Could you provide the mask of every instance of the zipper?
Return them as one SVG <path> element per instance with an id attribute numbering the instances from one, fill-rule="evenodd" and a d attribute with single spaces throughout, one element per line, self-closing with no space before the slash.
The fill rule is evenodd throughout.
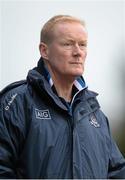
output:
<path id="1" fill-rule="evenodd" d="M 77 95 L 78 94 L 83 90 L 76 92 L 76 93 L 73 97 L 70 105 L 71 109 L 75 98 Z"/>
<path id="2" fill-rule="evenodd" d="M 71 179 L 73 179 L 73 126 L 72 121 L 73 123 L 73 117 L 69 115 L 68 119 L 67 123 L 68 122 L 69 129 L 70 143 L 69 141 L 70 145 L 70 152 L 71 154 L 70 153 L 71 161 L 71 165 L 70 163 L 71 167 Z"/>
<path id="3" fill-rule="evenodd" d="M 76 93 L 73 97 L 69 108 L 70 115 L 70 119 L 68 119 L 68 123 L 70 127 L 71 141 L 70 147 L 71 145 L 70 149 L 71 147 L 71 165 L 72 179 L 74 179 L 74 172 L 73 161 L 74 157 L 73 159 L 74 144 L 73 146 L 74 142 L 72 141 L 74 141 L 73 130 L 74 132 L 75 120 L 74 119 L 72 110 L 74 101 L 76 97 L 81 91 L 85 89 L 84 87 L 83 89 L 77 92 Z"/>
<path id="4" fill-rule="evenodd" d="M 70 106 L 71 110 L 75 99 L 78 94 L 86 88 L 87 87 L 84 88 L 81 90 L 75 93 L 75 94 L 72 99 Z"/>

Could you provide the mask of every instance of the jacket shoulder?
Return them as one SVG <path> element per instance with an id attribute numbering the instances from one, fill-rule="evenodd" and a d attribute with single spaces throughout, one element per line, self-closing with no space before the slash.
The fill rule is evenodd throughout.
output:
<path id="1" fill-rule="evenodd" d="M 11 104 L 17 96 L 21 96 L 21 97 L 26 93 L 27 89 L 27 84 L 26 80 L 22 80 L 20 81 L 19 81 L 12 83 L 7 86 L 2 90 L 0 92 L 0 101 L 1 103 L 5 103 L 5 105 L 7 101 L 10 105 Z"/>
<path id="2" fill-rule="evenodd" d="M 99 94 L 97 92 L 90 90 L 87 88 L 85 90 L 85 95 L 87 99 L 92 98 L 96 98 Z"/>
<path id="3" fill-rule="evenodd" d="M 8 85 L 0 91 L 0 97 L 5 94 L 5 93 L 10 91 L 11 90 L 15 89 L 15 88 L 25 84 L 27 83 L 26 80 L 20 80 L 22 81 L 17 81 Z"/>

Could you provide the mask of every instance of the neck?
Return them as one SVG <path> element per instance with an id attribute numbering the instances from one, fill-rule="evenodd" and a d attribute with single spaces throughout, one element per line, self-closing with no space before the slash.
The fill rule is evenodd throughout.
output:
<path id="1" fill-rule="evenodd" d="M 48 69 L 53 81 L 55 88 L 57 92 L 58 96 L 63 98 L 68 102 L 70 102 L 72 98 L 72 89 L 75 78 L 76 77 L 71 77 L 67 76 L 69 77 L 63 75 L 59 75 L 59 74 L 52 70 L 48 64 L 46 64 Z"/>
<path id="2" fill-rule="evenodd" d="M 66 82 L 61 80 L 61 81 L 56 80 L 58 79 L 54 80 L 53 78 L 54 85 L 58 94 L 58 96 L 63 98 L 68 102 L 70 102 L 72 98 L 72 91 L 73 83 L 70 83 L 70 84 Z"/>

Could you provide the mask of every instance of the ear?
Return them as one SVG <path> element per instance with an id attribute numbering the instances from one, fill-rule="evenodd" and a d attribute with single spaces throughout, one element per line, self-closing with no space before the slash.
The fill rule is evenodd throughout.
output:
<path id="1" fill-rule="evenodd" d="M 39 46 L 40 53 L 43 58 L 43 59 L 48 60 L 48 47 L 45 43 L 41 42 Z"/>

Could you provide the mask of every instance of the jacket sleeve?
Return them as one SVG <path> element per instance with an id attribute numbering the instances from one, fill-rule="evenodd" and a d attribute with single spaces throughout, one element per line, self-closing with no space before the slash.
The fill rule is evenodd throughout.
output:
<path id="1" fill-rule="evenodd" d="M 108 123 L 109 132 L 110 140 L 109 149 L 110 147 L 109 156 L 109 163 L 108 176 L 109 180 L 110 178 L 113 179 L 124 179 L 125 177 L 125 160 L 120 151 L 114 140 L 111 135 L 109 125 Z"/>
<path id="2" fill-rule="evenodd" d="M 22 116 L 23 112 L 21 112 L 21 109 L 18 97 L 14 99 L 14 95 L 10 95 L 6 98 L 5 99 L 3 103 L 1 99 L 0 102 L 0 178 L 11 178 L 15 179 L 16 177 L 18 165 L 19 154 L 22 147 L 24 134 L 23 129 Z"/>

